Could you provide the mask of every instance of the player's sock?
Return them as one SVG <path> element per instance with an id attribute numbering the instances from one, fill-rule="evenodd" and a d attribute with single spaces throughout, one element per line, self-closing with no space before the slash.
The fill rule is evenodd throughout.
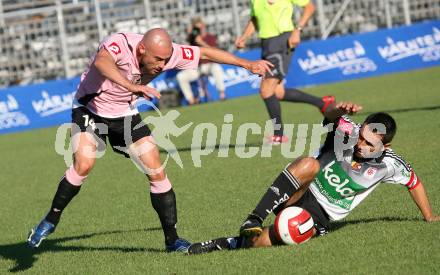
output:
<path id="1" fill-rule="evenodd" d="M 78 193 L 80 191 L 81 185 L 74 185 L 70 183 L 67 179 L 67 174 L 70 172 L 66 172 L 66 176 L 63 176 L 60 182 L 56 193 L 53 199 L 51 208 L 45 218 L 49 222 L 56 226 L 59 222 L 62 213 L 65 208 L 70 202 Z"/>
<path id="2" fill-rule="evenodd" d="M 260 200 L 255 209 L 251 212 L 250 218 L 261 219 L 261 222 L 275 209 L 285 204 L 295 191 L 299 189 L 301 185 L 295 177 L 285 168 L 282 173 L 278 176 Z"/>
<path id="3" fill-rule="evenodd" d="M 150 194 L 151 200 L 152 205 L 158 215 L 164 232 L 165 240 L 166 245 L 170 245 L 174 243 L 178 238 L 176 227 L 177 221 L 177 216 L 176 199 L 175 194 L 167 177 L 166 176 L 165 180 L 159 181 L 154 181 L 150 182 L 151 186 L 151 190 Z"/>
<path id="4" fill-rule="evenodd" d="M 267 98 L 263 98 L 270 117 L 273 121 L 274 120 L 276 125 L 280 125 L 280 128 L 274 130 L 274 135 L 278 136 L 282 136 L 283 134 L 283 128 L 281 118 L 281 108 L 280 103 L 276 96 L 274 95 L 273 95 Z"/>
<path id="5" fill-rule="evenodd" d="M 297 89 L 291 88 L 289 88 L 285 90 L 285 94 L 283 100 L 282 98 L 283 101 L 296 102 L 307 103 L 315 106 L 319 108 L 320 109 L 322 109 L 324 105 L 324 101 L 319 97 L 314 96 L 303 92 Z"/>
<path id="6" fill-rule="evenodd" d="M 226 238 L 226 240 L 228 243 L 228 249 L 232 250 L 237 249 L 243 248 L 247 248 L 246 241 L 245 237 L 241 236 L 235 236 L 237 237 L 232 237 Z"/>

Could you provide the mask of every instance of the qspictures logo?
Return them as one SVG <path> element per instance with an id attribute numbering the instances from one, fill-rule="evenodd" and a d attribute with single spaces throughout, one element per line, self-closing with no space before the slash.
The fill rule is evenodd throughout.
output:
<path id="1" fill-rule="evenodd" d="M 171 159 L 182 169 L 188 165 L 200 168 L 208 155 L 216 154 L 218 158 L 236 157 L 246 159 L 257 157 L 262 158 L 268 158 L 272 157 L 274 146 L 278 147 L 283 157 L 290 160 L 306 155 L 313 156 L 319 151 L 324 137 L 333 130 L 334 124 L 284 124 L 284 134 L 288 141 L 277 145 L 272 143 L 270 138 L 274 131 L 280 127 L 271 120 L 266 121 L 264 125 L 252 122 L 243 123 L 234 125 L 234 115 L 225 113 L 222 125 L 218 125 L 211 122 L 196 123 L 192 122 L 179 122 L 180 113 L 176 110 L 170 110 L 163 114 L 151 101 L 141 101 L 154 110 L 146 113 L 143 119 L 137 125 L 133 125 L 133 116 L 124 117 L 123 130 L 123 137 L 127 147 L 116 146 L 113 148 L 130 157 L 133 162 L 142 173 L 153 174 L 164 169 Z M 66 123 L 59 127 L 56 134 L 55 151 L 64 157 L 67 166 L 72 165 L 72 154 L 78 151 L 78 143 L 81 132 L 78 124 Z M 90 158 L 101 158 L 106 153 L 106 145 L 95 133 L 103 135 L 107 134 L 109 130 L 106 124 L 86 119 L 83 126 L 87 129 L 87 134 L 95 144 L 96 149 L 90 150 Z M 335 134 L 334 143 L 335 159 L 342 160 L 344 151 L 353 148 L 356 142 L 356 138 L 345 139 L 346 133 L 344 132 L 348 127 L 337 128 L 338 135 Z M 153 152 L 159 149 L 167 154 L 160 168 L 149 169 L 143 161 Z M 152 134 L 143 142 L 133 142 L 133 132 L 147 124 Z M 178 148 L 171 137 L 178 138 L 184 134 L 191 136 L 191 141 L 183 148 Z M 182 151 L 190 153 L 190 160 L 186 157 L 186 163 L 180 154 Z M 354 137 L 359 132 L 354 127 L 350 132 Z M 261 141 L 255 143 L 255 137 Z M 75 133 L 70 139 L 70 132 Z"/>

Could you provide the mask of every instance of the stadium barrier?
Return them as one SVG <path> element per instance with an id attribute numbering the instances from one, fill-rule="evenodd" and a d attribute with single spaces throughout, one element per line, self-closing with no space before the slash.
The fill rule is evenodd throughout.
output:
<path id="1" fill-rule="evenodd" d="M 440 65 L 440 20 L 436 20 L 407 26 L 381 30 L 373 32 L 330 38 L 326 40 L 304 41 L 295 51 L 286 80 L 287 87 L 301 87 L 374 76 Z M 24 86 L 17 86 L 0 90 L 0 134 L 3 134 L 31 129 L 53 126 L 70 121 L 71 107 L 74 94 L 79 81 L 79 77 L 69 79 L 48 81 L 43 83 Z M 257 94 L 260 80 L 258 76 L 250 75 L 246 70 L 232 66 L 223 66 L 225 74 L 225 85 L 228 98 Z M 162 74 L 152 82 L 152 86 L 161 91 L 178 89 L 178 85 L 175 79 L 176 72 L 170 71 Z M 245 52 L 237 52 L 239 56 L 250 59 L 260 59 L 260 51 L 256 49 Z M 208 80 L 208 90 L 214 100 L 218 100 L 218 96 L 213 85 L 213 79 Z"/>

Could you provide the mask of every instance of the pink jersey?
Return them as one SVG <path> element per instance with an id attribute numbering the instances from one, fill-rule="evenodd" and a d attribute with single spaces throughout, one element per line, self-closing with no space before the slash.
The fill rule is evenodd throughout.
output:
<path id="1" fill-rule="evenodd" d="M 74 108 L 80 106 L 85 106 L 92 112 L 100 116 L 110 118 L 122 117 L 138 113 L 136 102 L 137 96 L 134 95 L 125 88 L 105 78 L 97 69 L 94 65 L 96 54 L 92 58 L 86 71 L 82 74 L 80 83 L 75 97 Z M 145 85 L 149 83 L 154 77 L 143 75 L 141 73 L 136 55 L 136 50 L 138 43 L 142 40 L 143 35 L 131 33 L 118 33 L 108 37 L 100 44 L 99 49 L 105 48 L 112 56 L 121 74 L 134 83 Z M 200 58 L 200 47 L 181 45 L 173 43 L 173 52 L 171 58 L 165 66 L 163 70 L 178 69 L 197 69 Z"/>

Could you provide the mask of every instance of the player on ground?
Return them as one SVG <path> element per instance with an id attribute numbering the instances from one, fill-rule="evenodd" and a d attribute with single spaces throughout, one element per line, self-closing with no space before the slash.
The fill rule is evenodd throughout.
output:
<path id="1" fill-rule="evenodd" d="M 336 105 L 332 104 L 324 114 L 325 118 L 323 124 L 329 130 L 325 142 L 316 158 L 310 157 L 300 158 L 289 164 L 278 176 L 240 228 L 240 237 L 221 238 L 201 243 L 196 243 L 190 246 L 189 253 L 195 254 L 224 249 L 233 249 L 245 247 L 265 247 L 281 243 L 276 239 L 272 226 L 263 229 L 262 224 L 265 218 L 273 211 L 276 215 L 287 206 L 297 206 L 309 211 L 315 223 L 315 235 L 319 236 L 328 233 L 330 222 L 343 219 L 358 205 L 382 182 L 405 186 L 427 222 L 440 221 L 440 217 L 433 214 L 424 186 L 409 164 L 405 161 L 390 148 L 391 143 L 396 131 L 396 124 L 393 118 L 385 113 L 375 113 L 368 116 L 362 125 L 356 124 L 350 120 L 346 114 L 355 113 L 361 110 L 361 106 L 351 103 L 342 102 Z"/>
<path id="2" fill-rule="evenodd" d="M 55 230 L 64 209 L 77 194 L 94 165 L 97 153 L 105 147 L 107 136 L 114 151 L 134 158 L 146 172 L 150 185 L 150 194 L 152 205 L 159 217 L 164 232 L 167 251 L 181 251 L 187 249 L 189 242 L 179 237 L 176 230 L 177 216 L 175 193 L 161 163 L 158 150 L 147 125 L 143 124 L 136 106 L 137 96 L 143 96 L 148 100 L 161 97 L 156 90 L 146 85 L 163 71 L 175 68 L 180 69 L 197 69 L 200 59 L 240 66 L 255 74 L 264 75 L 269 71 L 270 62 L 264 61 L 250 61 L 242 59 L 219 49 L 180 45 L 173 43 L 166 30 L 157 28 L 149 31 L 144 35 L 129 33 L 119 33 L 110 36 L 101 43 L 97 54 L 93 56 L 88 68 L 83 74 L 75 98 L 72 113 L 72 141 L 74 153 L 74 164 L 69 167 L 60 181 L 49 211 L 39 224 L 32 229 L 27 241 L 31 247 L 38 247 L 43 239 Z"/>

